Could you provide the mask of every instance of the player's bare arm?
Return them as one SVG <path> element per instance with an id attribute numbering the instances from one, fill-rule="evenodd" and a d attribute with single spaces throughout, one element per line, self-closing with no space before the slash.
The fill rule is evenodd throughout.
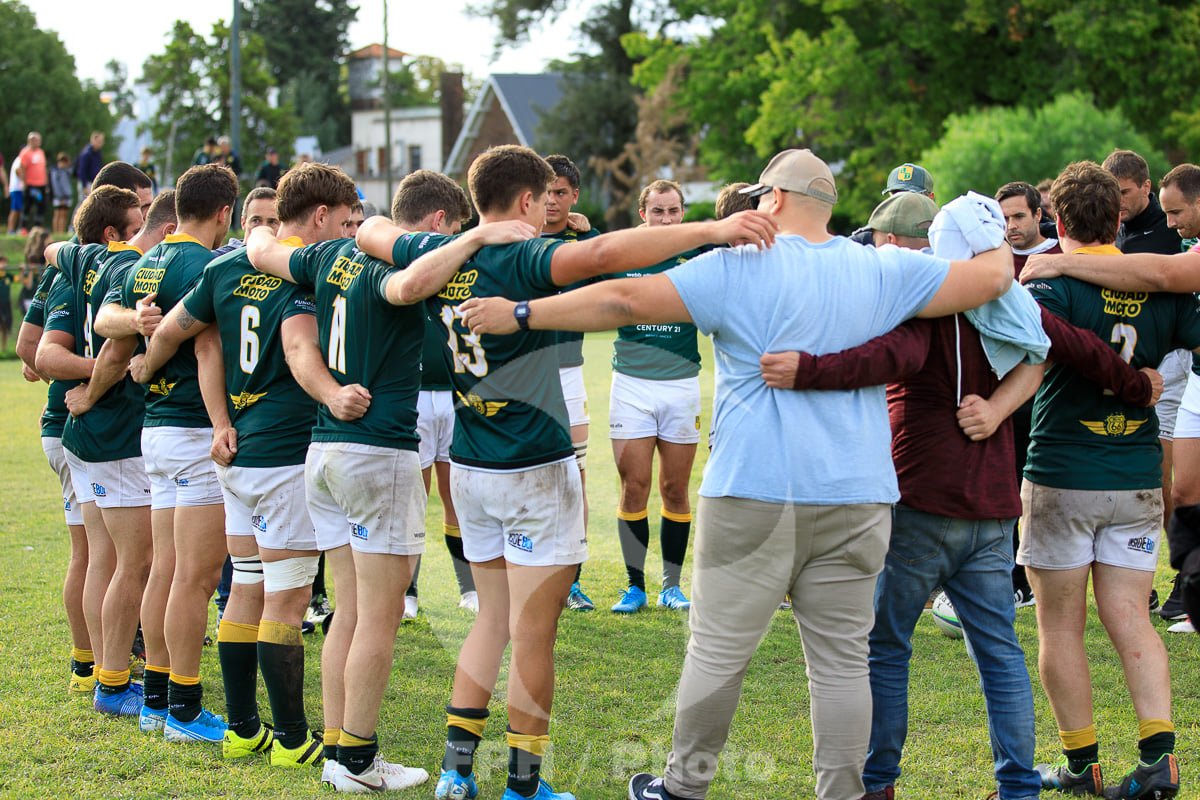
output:
<path id="1" fill-rule="evenodd" d="M 130 359 L 136 346 L 136 340 L 132 336 L 121 339 L 107 339 L 96 356 L 91 378 L 87 383 L 71 390 L 67 394 L 67 407 L 72 415 L 78 417 L 90 410 L 98 400 L 128 372 Z"/>
<path id="2" fill-rule="evenodd" d="M 405 269 L 391 275 L 386 283 L 385 292 L 388 302 L 394 305 L 409 305 L 424 300 L 442 289 L 450 279 L 481 247 L 519 242 L 536 237 L 539 232 L 530 224 L 517 220 L 505 220 L 481 225 L 458 237 L 453 241 L 420 257 Z M 391 255 L 389 250 L 386 260 L 390 263 Z"/>
<path id="3" fill-rule="evenodd" d="M 529 301 L 528 328 L 539 330 L 602 331 L 632 324 L 651 324 L 692 321 L 690 314 L 665 272 L 644 278 L 607 281 L 550 297 Z M 503 298 L 471 298 L 461 305 L 464 323 L 475 333 L 511 334 L 520 329 L 514 312 L 517 304 Z"/>
<path id="4" fill-rule="evenodd" d="M 742 241 L 763 249 L 773 245 L 778 226 L 769 215 L 756 211 L 743 211 L 722 220 L 628 229 L 561 246 L 554 251 L 551 264 L 551 278 L 556 285 L 564 286 L 601 274 L 627 271 L 657 264 L 673 256 L 707 245 L 731 244 Z"/>
<path id="5" fill-rule="evenodd" d="M 189 313 L 187 317 L 193 321 L 188 330 L 196 329 L 194 347 L 197 365 L 197 377 L 203 401 L 213 428 L 213 441 L 209 454 L 215 462 L 223 466 L 229 465 L 237 451 L 237 432 L 230 419 L 224 374 L 224 367 L 219 330 L 217 326 L 198 322 Z M 182 301 L 175 308 L 183 308 Z"/>
<path id="6" fill-rule="evenodd" d="M 940 317 L 978 307 L 1005 294 L 1012 285 L 1012 252 L 1006 242 L 999 247 L 979 254 L 968 260 L 952 261 L 946 277 L 930 302 L 915 315 L 924 318 Z"/>
<path id="7" fill-rule="evenodd" d="M 1154 253 L 1137 253 L 1118 255 L 1095 255 L 1078 253 L 1055 255 L 1035 255 L 1030 257 L 1019 276 L 1022 284 L 1038 278 L 1050 278 L 1065 275 L 1108 288 L 1124 291 L 1200 292 L 1200 253 L 1184 252 L 1173 256 Z"/>
<path id="8" fill-rule="evenodd" d="M 87 380 L 91 375 L 93 359 L 77 355 L 74 351 L 75 337 L 63 331 L 44 331 L 36 351 L 35 368 L 37 372 L 54 380 Z"/>
<path id="9" fill-rule="evenodd" d="M 310 397 L 326 406 L 338 420 L 351 421 L 361 418 L 369 409 L 371 397 L 370 392 L 360 384 L 340 385 L 330 372 L 321 352 L 316 318 L 305 313 L 285 319 L 280 327 L 286 361 L 295 380 Z"/>
<path id="10" fill-rule="evenodd" d="M 183 302 L 179 302 L 171 309 L 147 344 L 146 353 L 142 357 L 134 359 L 129 366 L 135 382 L 146 383 L 173 357 L 182 343 L 210 327 L 208 323 L 201 322 L 188 312 Z"/>
<path id="11" fill-rule="evenodd" d="M 247 256 L 253 266 L 258 270 L 295 284 L 290 271 L 290 258 L 295 249 L 280 242 L 270 227 L 264 225 L 256 228 L 251 232 L 246 241 Z"/>
<path id="12" fill-rule="evenodd" d="M 156 292 L 152 292 L 137 301 L 133 309 L 126 308 L 117 303 L 107 303 L 100 308 L 93 323 L 93 330 L 99 335 L 107 339 L 121 339 L 139 334 L 148 338 L 153 334 L 163 317 L 161 308 L 154 303 Z"/>

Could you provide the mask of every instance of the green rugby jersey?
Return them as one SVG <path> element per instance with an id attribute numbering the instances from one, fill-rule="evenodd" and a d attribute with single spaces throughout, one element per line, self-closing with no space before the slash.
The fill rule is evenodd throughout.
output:
<path id="1" fill-rule="evenodd" d="M 692 323 L 679 323 L 622 326 L 618 330 L 618 337 L 614 344 L 612 367 L 617 372 L 646 380 L 674 380 L 698 376 L 700 369 L 700 356 L 698 348 L 698 331 Z M 608 278 L 640 278 L 663 273 L 710 249 L 702 248 L 678 255 L 651 267 L 604 276 Z"/>
<path id="2" fill-rule="evenodd" d="M 152 292 L 158 292 L 155 301 L 165 315 L 194 287 L 205 267 L 213 258 L 213 252 L 188 234 L 172 234 L 145 254 L 129 272 L 122 288 L 121 303 L 125 308 L 134 308 L 138 300 Z M 148 385 L 144 426 L 211 427 L 199 388 L 193 342 L 189 340 L 181 345 L 176 353 L 153 377 Z"/>
<path id="3" fill-rule="evenodd" d="M 242 467 L 277 467 L 303 464 L 316 416 L 317 403 L 296 383 L 285 358 L 281 327 L 284 321 L 298 314 L 315 315 L 315 305 L 311 293 L 279 278 L 258 272 L 249 262 L 244 246 L 211 261 L 194 288 L 182 301 L 186 310 L 200 322 L 216 323 L 220 332 L 230 419 L 237 432 L 238 448 L 231 465 Z"/>
<path id="4" fill-rule="evenodd" d="M 584 363 L 583 352 L 584 333 L 580 332 L 568 331 L 558 331 L 557 336 L 557 348 L 560 368 L 564 368 L 580 366 Z M 542 238 L 558 240 L 567 243 L 587 240 L 601 234 L 594 229 L 581 233 L 568 227 L 561 232 L 550 234 L 543 233 Z M 561 290 L 570 291 L 597 282 L 601 278 L 591 278 L 571 284 Z"/>
<path id="5" fill-rule="evenodd" d="M 1035 397 L 1030 445 L 1024 474 L 1031 482 L 1056 488 L 1090 490 L 1129 490 L 1161 487 L 1161 453 L 1157 417 L 1153 409 L 1129 406 L 1067 366 L 1051 365 Z M 1200 347 L 1200 310 L 1193 296 L 1162 293 L 1124 292 L 1107 289 L 1067 277 L 1034 280 L 1026 286 L 1046 309 L 1110 342 L 1134 368 L 1156 367 L 1172 349 Z M 1117 253 L 1115 248 L 1086 248 L 1086 252 Z"/>
<path id="6" fill-rule="evenodd" d="M 76 292 L 64 273 L 58 272 L 45 299 L 44 330 L 64 332 L 75 338 L 73 352 L 77 355 L 84 355 L 84 317 L 80 314 L 75 301 Z M 47 407 L 41 420 L 43 436 L 65 437 L 67 422 L 70 416 L 65 405 L 65 393 L 82 382 L 77 380 L 53 380 L 49 386 Z M 50 406 L 53 398 L 59 408 L 51 413 Z"/>
<path id="7" fill-rule="evenodd" d="M 54 380 L 49 383 L 47 394 L 47 402 L 40 420 L 40 433 L 41 437 L 61 438 L 66 420 L 69 415 L 65 405 L 65 393 L 81 382 L 73 380 L 68 381 Z M 44 329 L 46 318 L 46 306 L 50 289 L 59 272 L 57 267 L 47 265 L 40 279 L 33 299 L 23 321 Z"/>
<path id="8" fill-rule="evenodd" d="M 418 448 L 416 401 L 421 382 L 421 357 L 425 323 L 422 305 L 394 306 L 386 300 L 383 287 L 395 268 L 356 249 L 353 239 L 339 239 L 298 248 L 290 257 L 290 272 L 298 284 L 314 291 L 322 352 L 332 375 L 342 385 L 360 383 L 372 394 L 369 409 L 361 419 L 347 422 L 336 419 L 326 406 L 320 406 L 311 441 L 351 442 L 414 451 Z"/>
<path id="9" fill-rule="evenodd" d="M 145 405 L 145 391 L 127 374 L 105 393 L 85 415 L 68 418 L 63 439 L 63 445 L 84 462 L 105 462 L 141 456 L 140 438 Z M 110 243 L 96 258 L 93 273 L 83 286 L 86 305 L 86 328 L 92 355 L 98 354 L 105 340 L 90 328 L 114 279 L 118 281 L 142 254 L 137 248 L 123 243 Z"/>
<path id="10" fill-rule="evenodd" d="M 566 410 L 559 378 L 555 331 L 530 331 L 504 336 L 471 334 L 463 324 L 455 308 L 471 296 L 501 296 L 517 300 L 554 295 L 561 289 L 551 281 L 550 265 L 553 252 L 563 242 L 540 238 L 523 242 L 482 248 L 462 267 L 441 292 L 425 301 L 431 315 L 440 319 L 452 352 L 452 376 L 456 398 L 456 421 L 450 452 L 454 464 L 501 470 L 519 470 L 559 460 L 573 455 Z M 393 249 L 393 261 L 405 265 L 450 241 L 451 237 L 428 233 L 412 233 L 398 240 Z"/>
<path id="11" fill-rule="evenodd" d="M 449 391 L 453 388 L 448 365 L 451 355 L 448 344 L 447 333 L 439 321 L 425 313 L 425 330 L 421 368 L 421 383 L 420 387 L 422 391 Z"/>

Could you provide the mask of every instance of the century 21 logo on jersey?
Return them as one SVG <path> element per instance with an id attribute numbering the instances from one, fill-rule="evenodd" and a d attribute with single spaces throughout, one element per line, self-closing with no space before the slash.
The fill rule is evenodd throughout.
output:
<path id="1" fill-rule="evenodd" d="M 472 288 L 478 277 L 478 270 L 474 269 L 457 273 L 437 296 L 450 301 L 461 301 L 471 298 Z"/>
<path id="2" fill-rule="evenodd" d="M 1102 289 L 1102 294 L 1105 304 L 1104 312 L 1108 315 L 1130 318 L 1139 316 L 1143 303 L 1149 298 L 1149 294 L 1145 292 L 1126 292 L 1107 289 Z"/>
<path id="3" fill-rule="evenodd" d="M 250 274 L 241 276 L 238 288 L 234 290 L 233 295 L 247 298 L 254 301 L 260 302 L 266 299 L 270 292 L 280 287 L 282 283 L 281 279 L 277 277 L 263 274 Z"/>

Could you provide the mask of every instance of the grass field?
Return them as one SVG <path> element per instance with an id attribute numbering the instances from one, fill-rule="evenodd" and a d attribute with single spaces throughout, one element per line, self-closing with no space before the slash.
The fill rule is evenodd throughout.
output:
<path id="1" fill-rule="evenodd" d="M 0 751 L 0 797 L 12 798 L 330 797 L 319 785 L 317 771 L 291 772 L 272 769 L 262 760 L 224 763 L 216 747 L 175 745 L 139 733 L 132 722 L 99 717 L 86 700 L 66 697 L 69 640 L 59 590 L 69 551 L 55 481 L 40 450 L 37 422 L 45 391 L 22 380 L 17 360 L 0 360 L 0 659 L 0 734 L 9 744 Z M 661 771 L 669 748 L 675 688 L 687 639 L 686 616 L 654 608 L 627 618 L 607 611 L 625 585 L 615 528 L 616 478 L 606 434 L 611 335 L 592 334 L 585 345 L 592 422 L 588 477 L 591 559 L 584 567 L 584 586 L 601 610 L 588 614 L 566 612 L 560 626 L 550 775 L 556 788 L 589 800 L 624 798 L 628 775 L 641 770 Z M 914 640 L 910 730 L 899 796 L 906 798 L 981 798 L 995 787 L 981 693 L 962 642 L 943 637 L 928 618 L 919 623 Z M 752 797 L 813 797 L 808 699 L 797 633 L 789 615 L 778 614 L 753 660 L 727 750 L 709 796 L 715 800 Z M 459 646 L 472 618 L 459 608 L 448 556 L 438 536 L 432 536 L 421 574 L 422 616 L 401 628 L 395 645 L 395 664 L 378 731 L 384 757 L 436 772 L 443 750 L 444 711 Z M 1135 759 L 1136 722 L 1118 664 L 1093 614 L 1089 633 L 1102 761 L 1110 781 L 1119 778 Z M 1199 797 L 1193 764 L 1200 763 L 1200 637 L 1164 634 L 1172 664 L 1179 757 L 1186 787 L 1180 797 Z M 478 761 L 482 798 L 498 798 L 504 789 L 504 672 Z M 1049 708 L 1035 676 L 1039 761 L 1057 761 L 1059 743 Z M 309 726 L 320 728 L 320 633 L 307 639 Z M 223 693 L 215 648 L 206 650 L 201 672 L 209 708 L 223 712 Z M 1036 633 L 1033 608 L 1018 611 L 1018 632 L 1036 677 Z M 653 535 L 647 587 L 656 592 L 660 555 Z M 704 431 L 711 398 L 711 360 L 706 348 Z M 427 530 L 440 531 L 441 512 L 434 495 Z M 705 455 L 701 447 L 691 488 L 695 497 Z M 1171 578 L 1164 568 L 1155 582 L 1164 598 Z M 432 783 L 398 796 L 430 797 Z M 803 447 L 803 431 L 798 425 L 787 446 Z M 657 497 L 651 497 L 651 520 L 659 513 Z M 269 708 L 260 687 L 260 706 L 269 718 Z M 683 584 L 689 590 L 690 558 Z"/>

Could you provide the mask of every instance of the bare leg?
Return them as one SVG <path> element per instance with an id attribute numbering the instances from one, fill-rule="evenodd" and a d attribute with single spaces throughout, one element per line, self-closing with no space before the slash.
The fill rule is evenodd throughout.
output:
<path id="1" fill-rule="evenodd" d="M 224 508 L 221 503 L 202 506 L 176 507 L 175 538 L 176 564 L 166 611 L 165 636 L 170 655 L 172 672 L 179 676 L 195 677 L 199 675 L 199 667 L 207 621 L 208 603 L 219 581 L 221 569 L 227 554 L 224 531 Z"/>
<path id="2" fill-rule="evenodd" d="M 1087 565 L 1069 570 L 1048 570 L 1026 566 L 1026 571 L 1037 598 L 1037 614 L 1039 645 L 1038 659 L 1040 676 L 1060 730 L 1069 731 L 1081 730 L 1093 724 L 1092 688 L 1084 643 L 1084 630 L 1087 613 L 1087 580 L 1093 566 Z M 1147 616 L 1145 598 L 1149 593 L 1148 585 L 1141 599 L 1141 614 Z"/>
<path id="3" fill-rule="evenodd" d="M 88 561 L 83 596 L 83 610 L 93 652 L 99 659 L 103 653 L 102 607 L 105 595 L 116 565 L 116 554 L 112 541 L 104 524 L 99 510 L 94 502 L 80 503 L 85 525 L 88 549 Z"/>
<path id="4" fill-rule="evenodd" d="M 461 648 L 456 667 L 451 705 L 458 708 L 486 708 L 494 689 L 504 651 L 509 641 L 509 579 L 504 558 L 481 563 L 472 563 L 472 570 L 480 603 L 480 611 Z"/>
<path id="5" fill-rule="evenodd" d="M 347 656 L 357 625 L 357 594 L 354 559 L 349 544 L 325 552 L 326 563 L 336 591 L 338 607 L 329 630 L 326 634 L 321 656 L 322 670 L 322 698 L 324 725 L 325 729 L 339 729 L 343 727 L 345 707 L 345 686 L 344 679 Z"/>
<path id="6" fill-rule="evenodd" d="M 101 664 L 103 669 L 111 671 L 122 671 L 128 668 L 130 648 L 133 643 L 138 625 L 138 615 L 152 560 L 152 540 L 150 506 L 102 509 L 101 513 L 114 544 L 115 554 L 115 570 L 104 598 L 102 612 L 104 630 L 108 632 Z"/>
<path id="7" fill-rule="evenodd" d="M 84 525 L 68 525 L 71 548 L 70 557 L 63 584 L 63 599 L 74 649 L 90 650 L 91 647 L 84 607 L 85 584 L 89 561 L 86 531 Z"/>
<path id="8" fill-rule="evenodd" d="M 170 659 L 166 644 L 164 629 L 165 613 L 175 566 L 175 551 L 173 535 L 174 525 L 174 508 L 151 510 L 151 520 L 153 547 L 153 558 L 141 605 L 141 621 L 146 649 L 147 664 L 165 669 L 170 667 Z"/>
<path id="9" fill-rule="evenodd" d="M 558 621 L 575 574 L 576 566 L 532 567 L 509 564 L 507 570 L 509 598 L 509 629 L 512 642 L 511 672 L 508 687 L 508 716 L 510 729 L 526 734 L 541 735 L 547 734 L 554 689 L 554 650 Z"/>
<path id="10" fill-rule="evenodd" d="M 1138 719 L 1171 720 L 1171 689 L 1167 655 L 1161 638 L 1149 619 L 1144 598 L 1148 595 L 1153 581 L 1153 573 L 1096 563 L 1093 567 L 1093 585 L 1099 617 L 1119 655 Z"/>

